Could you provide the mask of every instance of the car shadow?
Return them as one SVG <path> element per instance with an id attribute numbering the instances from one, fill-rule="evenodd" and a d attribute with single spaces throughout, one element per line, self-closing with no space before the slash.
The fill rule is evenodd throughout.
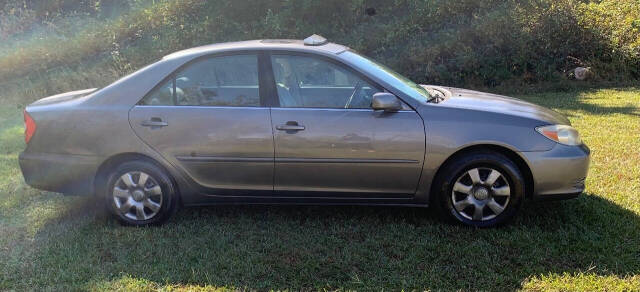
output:
<path id="1" fill-rule="evenodd" d="M 419 208 L 339 206 L 227 206 L 182 208 L 172 220 L 163 226 L 144 228 L 121 227 L 103 212 L 93 212 L 101 203 L 90 199 L 79 199 L 73 209 L 86 211 L 67 212 L 47 223 L 36 236 L 36 254 L 30 269 L 24 276 L 32 277 L 32 283 L 44 282 L 45 286 L 64 287 L 71 285 L 104 285 L 128 278 L 141 279 L 162 285 L 170 284 L 242 287 L 250 289 L 339 289 L 425 288 L 436 290 L 464 289 L 481 290 L 490 287 L 504 289 L 518 288 L 531 276 L 587 271 L 598 274 L 623 276 L 640 273 L 640 220 L 639 215 L 594 194 L 587 194 L 577 199 L 559 202 L 529 202 L 515 221 L 504 227 L 492 229 L 476 229 L 444 223 L 425 209 Z"/>

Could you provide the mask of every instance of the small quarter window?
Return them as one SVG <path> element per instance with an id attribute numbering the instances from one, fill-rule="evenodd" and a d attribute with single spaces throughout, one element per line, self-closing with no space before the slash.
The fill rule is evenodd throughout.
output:
<path id="1" fill-rule="evenodd" d="M 161 106 L 174 105 L 173 98 L 173 79 L 169 79 L 156 88 L 142 100 L 140 104 L 145 105 L 152 105 Z"/>

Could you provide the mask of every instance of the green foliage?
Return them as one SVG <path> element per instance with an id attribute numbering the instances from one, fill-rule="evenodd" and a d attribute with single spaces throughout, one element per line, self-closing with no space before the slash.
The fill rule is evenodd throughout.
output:
<path id="1" fill-rule="evenodd" d="M 589 66 L 596 73 L 592 82 L 628 82 L 640 79 L 640 0 L 482 0 L 449 1 L 445 0 L 265 0 L 261 1 L 229 0 L 206 1 L 202 0 L 131 0 L 111 1 L 89 0 L 0 1 L 0 58 L 0 86 L 15 88 L 9 84 L 20 84 L 24 88 L 23 80 L 30 80 L 26 87 L 36 86 L 32 91 L 51 95 L 56 87 L 84 87 L 101 86 L 137 68 L 173 51 L 210 43 L 260 38 L 301 38 L 317 32 L 333 41 L 347 45 L 388 65 L 418 82 L 473 87 L 517 86 L 565 81 L 569 71 L 577 66 Z M 19 90 L 1 92 L 0 96 L 33 99 L 41 96 L 26 96 Z M 91 72 L 113 72 L 101 78 L 90 78 Z M 51 84 L 74 79 L 66 85 Z M 75 80 L 86 80 L 85 84 L 76 84 Z M 366 12 L 368 8 L 374 8 L 375 14 Z"/>

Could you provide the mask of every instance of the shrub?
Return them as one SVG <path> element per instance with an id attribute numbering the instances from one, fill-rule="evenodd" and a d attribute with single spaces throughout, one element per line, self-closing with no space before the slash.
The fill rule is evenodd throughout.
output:
<path id="1" fill-rule="evenodd" d="M 266 0 L 260 1 L 238 0 L 164 0 L 131 0 L 111 1 L 89 0 L 35 0 L 31 1 L 0 1 L 0 62 L 0 85 L 4 88 L 19 88 L 22 80 L 32 80 L 29 99 L 55 93 L 62 88 L 100 86 L 143 65 L 174 51 L 208 43 L 260 38 L 303 38 L 313 33 L 318 33 L 379 60 L 418 82 L 471 87 L 520 86 L 565 80 L 568 71 L 578 65 L 591 67 L 596 75 L 592 82 L 622 82 L 640 79 L 640 0 L 481 0 L 392 0 Z M 0 96 L 20 96 L 25 92 L 4 90 Z M 69 86 L 60 86 L 57 82 L 67 82 Z M 108 76 L 98 76 L 109 71 Z"/>

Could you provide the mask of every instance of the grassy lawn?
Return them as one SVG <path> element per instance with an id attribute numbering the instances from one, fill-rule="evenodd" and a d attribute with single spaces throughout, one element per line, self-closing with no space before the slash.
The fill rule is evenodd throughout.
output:
<path id="1" fill-rule="evenodd" d="M 122 228 L 102 212 L 95 200 L 83 197 L 65 197 L 59 194 L 35 190 L 25 185 L 17 164 L 17 156 L 23 147 L 21 107 L 11 104 L 0 104 L 0 290 L 132 290 L 166 289 L 170 290 L 279 289 L 380 290 L 384 288 L 412 290 L 416 289 L 439 290 L 640 290 L 640 88 L 624 88 L 541 94 L 522 98 L 553 108 L 568 115 L 592 150 L 592 162 L 585 195 L 570 201 L 539 203 L 528 203 L 513 223 L 500 229 L 478 230 L 444 224 L 422 209 L 366 207 L 235 206 L 182 209 L 167 225 L 151 228 Z"/>

